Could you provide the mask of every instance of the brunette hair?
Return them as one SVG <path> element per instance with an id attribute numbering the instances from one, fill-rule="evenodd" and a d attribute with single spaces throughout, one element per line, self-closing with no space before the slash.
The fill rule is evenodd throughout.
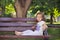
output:
<path id="1" fill-rule="evenodd" d="M 42 12 L 38 12 L 36 15 L 37 18 L 37 15 L 42 15 L 42 21 L 45 21 L 44 13 Z"/>

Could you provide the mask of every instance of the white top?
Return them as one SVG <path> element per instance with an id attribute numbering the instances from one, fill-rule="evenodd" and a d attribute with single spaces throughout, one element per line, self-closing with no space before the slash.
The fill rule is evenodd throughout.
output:
<path id="1" fill-rule="evenodd" d="M 46 22 L 43 21 L 41 21 L 37 23 L 36 31 L 37 30 L 38 31 L 42 30 L 42 25 Z"/>
<path id="2" fill-rule="evenodd" d="M 42 27 L 45 22 L 43 21 L 41 21 L 37 23 L 37 25 L 36 30 L 40 32 L 41 33 L 43 33 L 43 28 Z"/>
<path id="3" fill-rule="evenodd" d="M 37 23 L 37 26 L 35 31 L 29 30 L 23 31 L 23 34 L 21 35 L 43 35 L 43 31 L 42 26 L 45 22 L 43 21 L 41 21 Z"/>

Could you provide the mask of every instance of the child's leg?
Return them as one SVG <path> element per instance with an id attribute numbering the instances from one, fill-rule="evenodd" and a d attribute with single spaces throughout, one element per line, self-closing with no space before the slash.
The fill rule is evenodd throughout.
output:
<path id="1" fill-rule="evenodd" d="M 22 32 L 15 31 L 15 34 L 18 35 L 22 35 Z"/>
<path id="2" fill-rule="evenodd" d="M 47 29 L 43 31 L 43 35 L 48 35 Z"/>
<path id="3" fill-rule="evenodd" d="M 15 31 L 15 34 L 18 35 L 32 35 L 33 31 L 31 30 L 27 30 L 22 32 Z"/>
<path id="4" fill-rule="evenodd" d="M 33 31 L 31 30 L 26 30 L 22 32 L 22 35 L 32 35 Z"/>

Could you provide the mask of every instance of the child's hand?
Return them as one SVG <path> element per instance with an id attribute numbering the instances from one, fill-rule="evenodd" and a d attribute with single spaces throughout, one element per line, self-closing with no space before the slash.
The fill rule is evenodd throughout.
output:
<path id="1" fill-rule="evenodd" d="M 45 22 L 42 26 L 44 31 L 45 30 L 48 28 L 48 27 Z"/>
<path id="2" fill-rule="evenodd" d="M 35 29 L 35 26 L 32 26 L 32 29 Z"/>
<path id="3" fill-rule="evenodd" d="M 32 27 L 33 32 L 36 28 L 35 26 L 32 26 Z"/>

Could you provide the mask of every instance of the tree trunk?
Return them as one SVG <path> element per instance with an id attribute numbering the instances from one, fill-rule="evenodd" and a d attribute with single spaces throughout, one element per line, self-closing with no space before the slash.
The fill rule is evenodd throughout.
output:
<path id="1" fill-rule="evenodd" d="M 31 0 L 15 0 L 15 2 L 16 14 L 18 18 L 25 18 L 27 13 L 27 11 L 31 2 Z"/>
<path id="2" fill-rule="evenodd" d="M 51 13 L 50 16 L 50 24 L 53 24 L 53 13 Z"/>
<path id="3" fill-rule="evenodd" d="M 5 14 L 5 5 L 1 7 L 2 9 L 2 16 L 4 14 Z M 5 15 L 4 15 L 4 16 L 5 16 Z"/>

